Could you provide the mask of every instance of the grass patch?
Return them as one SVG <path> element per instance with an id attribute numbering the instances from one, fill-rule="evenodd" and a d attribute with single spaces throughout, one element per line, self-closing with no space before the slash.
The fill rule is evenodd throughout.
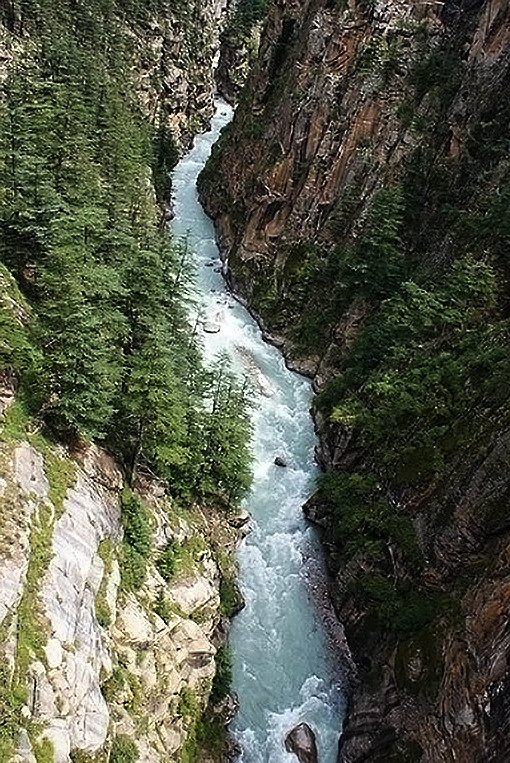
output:
<path id="1" fill-rule="evenodd" d="M 0 439 L 7 442 L 15 441 L 19 441 L 27 439 L 27 432 L 30 420 L 30 415 L 28 410 L 28 406 L 22 396 L 18 396 L 17 398 L 6 410 L 3 418 L 3 422 L 0 434 Z"/>
<path id="2" fill-rule="evenodd" d="M 120 665 L 114 669 L 113 673 L 102 686 L 102 693 L 108 703 L 119 701 L 119 696 L 128 691 L 128 697 L 122 704 L 133 717 L 138 717 L 146 699 L 142 687 L 140 679 L 129 671 L 126 667 Z"/>
<path id="3" fill-rule="evenodd" d="M 126 736 L 119 736 L 114 739 L 111 748 L 109 760 L 110 763 L 136 763 L 139 759 L 139 754 L 137 746 L 133 740 Z"/>
<path id="4" fill-rule="evenodd" d="M 200 564 L 203 553 L 210 548 L 204 538 L 199 534 L 195 534 L 190 538 L 181 543 L 174 540 L 170 542 L 160 556 L 156 561 L 156 566 L 163 578 L 167 581 L 179 576 L 185 576 L 190 574 L 200 568 Z"/>
<path id="5" fill-rule="evenodd" d="M 49 739 L 44 738 L 39 741 L 33 742 L 33 749 L 34 755 L 38 763 L 54 763 L 54 747 L 52 743 Z"/>
<path id="6" fill-rule="evenodd" d="M 45 622 L 38 606 L 37 596 L 40 584 L 52 558 L 52 539 L 55 514 L 51 506 L 43 501 L 34 515 L 30 537 L 30 554 L 26 580 L 22 597 L 16 612 L 16 660 L 13 675 L 9 676 L 7 667 L 3 666 L 0 671 L 0 763 L 7 763 L 12 756 L 20 726 L 20 710 L 27 700 L 26 678 L 29 666 L 34 657 L 45 661 L 44 647 L 46 642 Z M 53 748 L 49 739 L 34 743 L 34 754 L 39 763 L 50 763 L 53 759 Z M 0 638 L 4 642 L 9 624 L 7 621 L 0 630 Z"/>
<path id="7" fill-rule="evenodd" d="M 98 550 L 98 554 L 104 563 L 104 568 L 102 580 L 95 600 L 95 611 L 98 622 L 102 627 L 106 628 L 111 624 L 112 614 L 106 595 L 109 577 L 112 571 L 113 565 L 114 549 L 112 540 L 108 538 L 100 542 Z"/>
<path id="8" fill-rule="evenodd" d="M 30 444 L 42 454 L 44 463 L 44 471 L 49 483 L 49 489 L 48 496 L 55 508 L 57 517 L 60 517 L 64 511 L 64 502 L 68 492 L 74 485 L 76 481 L 77 467 L 75 463 L 72 459 L 60 456 L 55 450 L 51 442 L 40 433 L 29 438 Z"/>
<path id="9" fill-rule="evenodd" d="M 220 720 L 213 715 L 209 707 L 204 711 L 196 694 L 187 687 L 183 687 L 180 693 L 177 711 L 188 722 L 186 741 L 177 753 L 176 760 L 180 763 L 199 763 L 206 757 L 219 763 L 225 759 L 225 753 L 226 731 Z"/>
<path id="10" fill-rule="evenodd" d="M 211 697 L 211 702 L 216 703 L 224 699 L 230 693 L 232 681 L 232 658 L 230 649 L 227 643 L 223 643 L 219 647 L 215 657 L 216 671 L 212 684 Z"/>
<path id="11" fill-rule="evenodd" d="M 170 601 L 165 597 L 163 588 L 161 587 L 153 604 L 153 611 L 167 624 L 176 617 L 187 618 L 186 613 L 182 610 L 180 606 L 175 603 Z"/>
<path id="12" fill-rule="evenodd" d="M 220 572 L 220 585 L 219 589 L 220 601 L 220 614 L 230 618 L 240 611 L 244 605 L 244 601 L 237 582 L 237 573 L 235 560 L 233 555 L 219 549 L 215 549 L 215 560 Z"/>
<path id="13" fill-rule="evenodd" d="M 9 763 L 14 753 L 15 745 L 15 740 L 20 728 L 20 713 L 22 706 L 26 703 L 27 695 L 26 687 L 18 685 L 13 685 L 6 665 L 1 665 L 0 671 L 0 763 Z"/>
<path id="14" fill-rule="evenodd" d="M 54 512 L 48 504 L 42 503 L 39 508 L 38 518 L 34 517 L 32 529 L 30 536 L 30 556 L 24 592 L 17 611 L 17 657 L 14 678 L 14 685 L 24 685 L 29 664 L 34 655 L 44 661 L 44 647 L 46 639 L 42 617 L 38 610 L 37 595 L 41 581 L 50 563 L 52 556 L 52 533 L 54 521 Z"/>

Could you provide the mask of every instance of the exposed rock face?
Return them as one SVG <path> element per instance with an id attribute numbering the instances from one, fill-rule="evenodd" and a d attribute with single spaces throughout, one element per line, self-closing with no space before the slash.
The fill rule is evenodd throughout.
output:
<path id="1" fill-rule="evenodd" d="M 409 2 L 339 3 L 284 0 L 272 4 L 257 63 L 231 127 L 224 133 L 200 182 L 202 198 L 215 222 L 233 286 L 248 303 L 274 341 L 282 346 L 293 366 L 312 376 L 317 390 L 342 371 L 365 325 L 378 313 L 375 301 L 359 293 L 345 295 L 341 314 L 328 319 L 330 280 L 314 302 L 316 343 L 298 344 L 295 327 L 315 295 L 306 292 L 306 278 L 316 265 L 333 258 L 336 245 L 354 248 L 362 235 L 377 189 L 399 183 L 421 187 L 420 205 L 405 222 L 417 235 L 409 235 L 408 272 L 419 270 L 426 285 L 457 251 L 472 250 L 472 237 L 464 238 L 441 220 L 448 205 L 467 218 L 483 198 L 497 197 L 509 178 L 508 155 L 484 153 L 508 140 L 505 90 L 509 75 L 510 28 L 508 3 L 498 0 L 436 4 Z M 315 498 L 307 506 L 307 514 L 324 528 L 333 578 L 331 594 L 359 670 L 359 683 L 353 694 L 338 758 L 344 763 L 396 761 L 502 763 L 510 758 L 510 731 L 508 724 L 510 641 L 504 612 L 508 604 L 508 424 L 504 416 L 492 423 L 485 439 L 450 454 L 445 472 L 434 478 L 396 483 L 386 478 L 386 465 L 376 464 L 376 489 L 397 515 L 411 521 L 425 563 L 418 579 L 389 541 L 384 550 L 388 586 L 414 587 L 442 613 L 418 631 L 395 632 L 376 612 L 384 609 L 384 597 L 372 608 L 356 591 L 356 582 L 382 572 L 367 552 L 353 553 L 346 563 L 333 539 L 337 520 L 330 505 Z M 315 413 L 320 442 L 316 456 L 324 468 L 361 473 L 374 467 L 374 455 L 355 427 L 329 420 L 321 410 Z M 436 189 L 444 181 L 442 207 Z"/>
<path id="2" fill-rule="evenodd" d="M 164 123 L 170 130 L 180 146 L 188 147 L 195 133 L 205 127 L 213 113 L 214 64 L 219 52 L 219 39 L 227 6 L 227 0 L 195 0 L 181 9 L 154 19 L 149 29 L 134 28 L 130 30 L 137 42 L 137 46 L 142 53 L 136 67 L 138 75 L 139 91 L 143 111 L 153 123 Z"/>
<path id="3" fill-rule="evenodd" d="M 53 454 L 69 469 L 70 483 L 62 506 L 54 502 L 55 486 L 46 474 L 45 456 L 33 446 L 23 442 L 17 445 L 2 443 L 0 450 L 2 495 L 0 577 L 0 627 L 17 619 L 23 603 L 29 601 L 34 625 L 41 633 L 37 651 L 29 650 L 26 674 L 21 680 L 30 690 L 23 712 L 52 744 L 55 763 L 70 763 L 72 751 L 98 753 L 112 736 L 127 735 L 135 739 L 144 760 L 155 763 L 168 759 L 186 740 L 187 720 L 176 712 L 181 689 L 192 691 L 203 705 L 215 671 L 215 653 L 224 627 L 219 611 L 220 571 L 205 544 L 199 565 L 167 584 L 153 566 L 138 594 L 121 592 L 117 551 L 121 536 L 119 497 L 123 480 L 112 458 L 94 445 L 79 453 L 79 462 L 72 462 L 64 451 Z M 156 527 L 165 527 L 165 535 L 155 540 L 162 546 L 171 538 L 190 539 L 199 531 L 178 519 L 171 530 L 165 506 L 165 495 L 150 499 Z M 10 628 L 0 648 L 2 660 L 7 662 L 11 676 L 20 670 L 19 640 L 28 624 L 24 614 L 20 634 Z M 33 563 L 34 543 L 45 543 L 47 568 L 36 569 L 41 579 L 34 579 L 34 567 L 30 573 L 30 593 L 27 593 L 27 571 Z M 21 730 L 16 761 L 31 761 L 34 737 Z M 103 596 L 110 612 L 110 626 L 98 623 L 98 603 Z M 165 621 L 155 612 L 155 601 L 162 591 L 169 608 Z M 236 532 L 222 528 L 222 541 L 227 547 L 235 542 Z M 108 542 L 112 555 L 106 562 L 101 549 Z M 199 623 L 192 619 L 199 612 Z"/>
<path id="4" fill-rule="evenodd" d="M 100 676 L 112 672 L 112 658 L 105 643 L 95 613 L 95 602 L 104 573 L 104 563 L 98 554 L 99 544 L 106 539 L 116 539 L 120 532 L 120 513 L 118 503 L 118 489 L 121 483 L 120 474 L 117 474 L 117 489 L 109 492 L 96 484 L 80 470 L 77 474 L 76 483 L 69 492 L 64 505 L 64 512 L 53 526 L 53 556 L 41 587 L 40 596 L 48 626 L 46 650 L 49 672 L 40 664 L 34 678 L 34 717 L 46 726 L 46 734 L 54 743 L 56 763 L 66 763 L 70 749 L 97 750 L 105 743 L 108 730 L 109 713 L 100 685 Z"/>
<path id="5" fill-rule="evenodd" d="M 290 752 L 294 753 L 297 757 L 300 763 L 318 763 L 318 755 L 314 732 L 306 723 L 301 723 L 292 730 L 287 736 L 285 740 L 285 749 Z"/>
<path id="6" fill-rule="evenodd" d="M 227 5 L 227 17 L 220 38 L 220 44 L 219 57 L 215 75 L 218 91 L 229 103 L 236 103 L 256 58 L 260 39 L 262 23 L 258 22 L 240 25 L 237 23 L 236 12 L 238 4 L 237 0 L 230 0 Z"/>

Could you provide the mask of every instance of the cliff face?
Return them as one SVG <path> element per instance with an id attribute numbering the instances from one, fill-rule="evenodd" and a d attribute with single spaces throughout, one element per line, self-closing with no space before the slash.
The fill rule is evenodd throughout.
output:
<path id="1" fill-rule="evenodd" d="M 77 463 L 63 452 L 42 451 L 26 442 L 2 443 L 3 526 L 0 598 L 3 665 L 16 679 L 17 697 L 2 697 L 3 712 L 13 727 L 19 724 L 16 761 L 36 761 L 38 751 L 49 739 L 55 763 L 66 763 L 81 752 L 101 761 L 115 738 L 124 737 L 135 741 L 142 761 L 164 761 L 183 745 L 197 713 L 205 708 L 215 670 L 215 657 L 220 637 L 220 573 L 207 541 L 209 528 L 179 519 L 163 496 L 150 500 L 154 522 L 159 525 L 155 547 L 155 557 L 170 542 L 201 543 L 200 561 L 196 556 L 192 566 L 168 584 L 152 566 L 142 589 L 135 594 L 120 591 L 119 555 L 121 532 L 119 497 L 122 478 L 111 458 L 96 448 L 85 449 Z M 61 507 L 49 498 L 56 488 L 48 463 L 65 465 L 70 478 Z M 192 696 L 196 706 L 184 708 L 184 696 Z M 157 607 L 163 596 L 167 612 Z M 29 692 L 20 700 L 26 685 Z"/>
<path id="2" fill-rule="evenodd" d="M 228 3 L 227 12 L 220 39 L 220 45 L 218 63 L 215 73 L 215 77 L 219 93 L 230 103 L 236 102 L 256 59 L 261 31 L 262 21 L 267 5 L 266 0 L 251 3 L 246 0 L 233 0 Z"/>
<path id="3" fill-rule="evenodd" d="M 315 414 L 320 440 L 318 459 L 328 472 L 305 511 L 324 528 L 332 573 L 332 595 L 360 673 L 340 747 L 340 761 L 504 761 L 508 759 L 509 636 L 504 612 L 508 604 L 508 444 L 507 285 L 508 103 L 509 9 L 505 2 L 385 3 L 298 1 L 272 3 L 258 58 L 231 126 L 225 131 L 200 181 L 202 198 L 216 225 L 234 288 L 245 297 L 273 339 L 282 345 L 291 364 L 313 377 L 318 395 Z"/>
<path id="4" fill-rule="evenodd" d="M 164 124 L 172 133 L 180 146 L 188 147 L 195 134 L 206 127 L 213 112 L 214 62 L 219 53 L 220 37 L 228 4 L 227 0 L 207 0 L 207 2 L 193 2 L 177 11 L 171 11 L 152 20 L 147 28 L 132 26 L 130 30 L 136 45 L 139 57 L 135 64 L 138 77 L 142 109 L 151 122 Z"/>

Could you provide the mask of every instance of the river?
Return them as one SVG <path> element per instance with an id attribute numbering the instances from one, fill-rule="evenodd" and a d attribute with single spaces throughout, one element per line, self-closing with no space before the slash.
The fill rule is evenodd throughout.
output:
<path id="1" fill-rule="evenodd" d="M 287 369 L 278 350 L 264 342 L 258 326 L 245 309 L 228 294 L 222 276 L 212 223 L 203 211 L 197 198 L 196 180 L 222 127 L 231 120 L 231 108 L 220 102 L 210 131 L 197 137 L 193 148 L 178 164 L 173 175 L 174 212 L 173 232 L 180 236 L 188 234 L 196 262 L 198 296 L 207 320 L 222 327 L 219 333 L 202 333 L 206 361 L 225 350 L 231 356 L 234 369 L 251 377 L 259 391 L 253 413 L 254 484 L 245 504 L 252 517 L 253 530 L 239 550 L 240 583 L 247 605 L 233 621 L 229 641 L 233 657 L 233 689 L 239 697 L 240 709 L 230 728 L 240 747 L 239 763 L 296 763 L 297 757 L 284 751 L 285 734 L 300 721 L 306 721 L 316 733 L 320 763 L 335 763 L 344 707 L 331 655 L 318 612 L 309 596 L 307 580 L 312 565 L 321 553 L 315 533 L 306 523 L 300 509 L 311 490 L 316 471 L 313 459 L 315 440 L 310 413 L 311 389 L 308 381 Z M 287 463 L 286 469 L 273 464 L 277 455 Z"/>

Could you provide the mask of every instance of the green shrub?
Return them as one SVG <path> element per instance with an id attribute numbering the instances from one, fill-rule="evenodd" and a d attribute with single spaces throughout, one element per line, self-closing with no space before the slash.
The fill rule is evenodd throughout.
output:
<path id="1" fill-rule="evenodd" d="M 196 694 L 188 687 L 184 685 L 179 694 L 179 698 L 177 707 L 177 711 L 180 716 L 187 718 L 196 718 L 200 706 Z"/>
<path id="2" fill-rule="evenodd" d="M 119 736 L 114 739 L 112 745 L 110 754 L 109 763 L 136 763 L 139 758 L 138 748 L 133 740 L 125 736 Z"/>
<path id="3" fill-rule="evenodd" d="M 173 617 L 177 616 L 186 617 L 185 613 L 181 611 L 178 606 L 168 601 L 164 594 L 163 588 L 160 588 L 153 604 L 153 610 L 167 625 Z"/>
<path id="4" fill-rule="evenodd" d="M 103 599 L 96 599 L 95 606 L 95 612 L 97 620 L 100 626 L 107 629 L 111 622 L 112 614 L 111 610 L 106 600 L 102 598 Z"/>
<path id="5" fill-rule="evenodd" d="M 164 580 L 169 581 L 174 577 L 177 565 L 178 545 L 176 541 L 171 541 L 157 559 L 156 562 L 156 566 Z"/>
<path id="6" fill-rule="evenodd" d="M 224 643 L 219 647 L 215 657 L 216 672 L 213 680 L 211 694 L 211 699 L 212 703 L 221 701 L 230 693 L 232 680 L 232 656 L 228 644 Z"/>
<path id="7" fill-rule="evenodd" d="M 345 558 L 349 559 L 359 552 L 369 551 L 379 557 L 389 542 L 401 553 L 411 569 L 419 569 L 423 561 L 422 555 L 411 519 L 400 514 L 380 493 L 375 475 L 369 472 L 362 473 L 331 470 L 318 478 L 319 495 L 333 506 L 336 538 Z"/>
<path id="8" fill-rule="evenodd" d="M 150 517 L 148 512 L 141 500 L 130 488 L 124 487 L 121 498 L 122 518 L 124 533 L 124 538 L 131 548 L 144 558 L 148 557 L 151 549 L 152 535 Z"/>
<path id="9" fill-rule="evenodd" d="M 27 404 L 23 397 L 18 397 L 7 409 L 2 419 L 0 419 L 0 438 L 5 441 L 22 440 L 27 438 L 27 431 L 30 420 L 30 416 Z"/>
<path id="10" fill-rule="evenodd" d="M 418 633 L 451 607 L 449 599 L 443 595 L 424 594 L 415 588 L 407 586 L 396 589 L 390 581 L 378 574 L 362 574 L 349 584 L 348 591 L 355 598 L 358 603 L 364 603 L 378 618 L 386 628 L 403 636 Z"/>
<path id="11" fill-rule="evenodd" d="M 125 487 L 122 493 L 121 500 L 122 519 L 124 531 L 124 536 L 120 555 L 122 587 L 126 590 L 136 590 L 141 587 L 145 579 L 147 562 L 150 554 L 152 539 L 152 533 L 149 513 L 140 499 L 130 488 Z"/>
<path id="12" fill-rule="evenodd" d="M 142 556 L 126 543 L 123 543 L 120 550 L 119 559 L 121 571 L 121 585 L 124 590 L 129 591 L 136 591 L 142 586 L 145 580 L 147 564 L 147 559 Z"/>
<path id="13" fill-rule="evenodd" d="M 238 585 L 234 577 L 226 577 L 222 576 L 220 583 L 220 613 L 229 618 L 239 612 L 243 605 L 243 598 Z"/>

